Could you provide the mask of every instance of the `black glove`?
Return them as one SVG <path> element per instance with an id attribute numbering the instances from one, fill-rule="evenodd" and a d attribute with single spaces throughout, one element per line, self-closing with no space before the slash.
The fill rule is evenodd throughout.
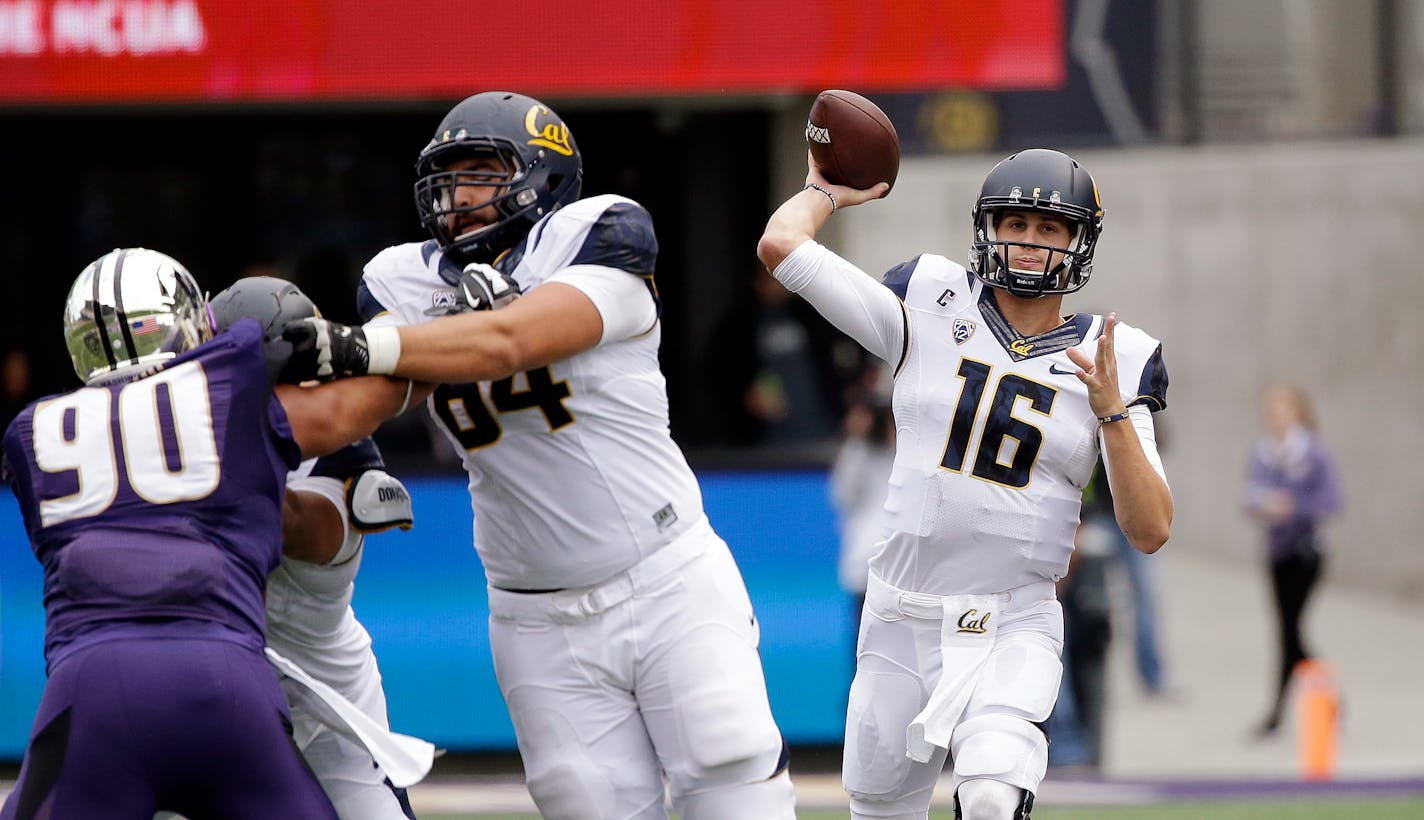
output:
<path id="1" fill-rule="evenodd" d="M 298 382 L 312 380 L 328 381 L 335 378 L 364 375 L 369 371 L 369 353 L 365 332 L 362 328 L 349 326 L 314 317 L 309 317 L 286 324 L 281 337 L 292 344 L 292 354 L 282 373 L 282 382 Z"/>
<path id="2" fill-rule="evenodd" d="M 514 280 L 488 264 L 474 263 L 464 267 L 460 282 L 460 289 L 463 300 L 474 310 L 482 310 L 497 309 L 510 303 L 520 295 L 519 286 Z"/>

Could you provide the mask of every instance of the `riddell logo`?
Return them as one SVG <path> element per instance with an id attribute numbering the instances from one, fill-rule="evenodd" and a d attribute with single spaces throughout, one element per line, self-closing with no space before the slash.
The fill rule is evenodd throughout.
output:
<path id="1" fill-rule="evenodd" d="M 819 127 L 808 121 L 805 134 L 808 141 L 812 141 L 824 144 L 829 144 L 831 140 L 828 128 Z"/>
<path id="2" fill-rule="evenodd" d="M 526 115 L 525 121 L 526 131 L 533 137 L 527 144 L 545 147 L 565 156 L 573 156 L 573 150 L 568 129 L 564 124 L 555 120 L 539 125 L 540 115 L 553 116 L 547 108 L 537 105 L 531 107 Z"/>

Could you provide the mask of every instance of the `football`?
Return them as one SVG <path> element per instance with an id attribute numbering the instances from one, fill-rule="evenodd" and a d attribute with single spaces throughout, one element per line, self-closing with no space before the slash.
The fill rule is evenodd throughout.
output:
<path id="1" fill-rule="evenodd" d="M 811 108 L 806 129 L 806 136 L 810 152 L 828 181 L 858 189 L 868 188 L 880 182 L 888 182 L 893 187 L 899 168 L 899 141 L 894 125 L 880 108 L 863 96 L 846 90 L 825 90 L 817 96 Z"/>

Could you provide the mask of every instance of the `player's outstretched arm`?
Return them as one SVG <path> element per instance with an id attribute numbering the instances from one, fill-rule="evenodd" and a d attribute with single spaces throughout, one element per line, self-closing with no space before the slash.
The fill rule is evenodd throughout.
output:
<path id="1" fill-rule="evenodd" d="M 391 374 L 428 383 L 462 383 L 499 379 L 565 359 L 599 344 L 603 331 L 603 320 L 593 301 L 576 287 L 549 281 L 501 308 L 454 315 L 411 326 L 351 327 L 313 318 L 289 325 L 283 336 L 294 344 L 293 369 L 303 378 L 328 378 L 368 374 Z"/>
<path id="2" fill-rule="evenodd" d="M 888 183 L 878 183 L 868 189 L 857 189 L 831 183 L 826 180 L 814 158 L 808 153 L 808 173 L 805 188 L 791 197 L 772 214 L 757 248 L 758 258 L 772 272 L 788 255 L 805 241 L 814 237 L 829 216 L 841 207 L 848 207 L 885 196 L 890 187 Z"/>
<path id="3" fill-rule="evenodd" d="M 286 412 L 294 437 L 301 449 L 303 458 L 326 455 L 369 435 L 386 419 L 398 414 L 407 405 L 423 399 L 433 389 L 433 385 L 413 385 L 411 398 L 407 401 L 408 381 L 381 377 L 367 377 L 338 381 L 314 387 L 279 385 L 274 389 Z"/>
<path id="4" fill-rule="evenodd" d="M 398 375 L 421 380 L 456 383 L 499 379 L 565 359 L 598 345 L 603 331 L 603 320 L 593 301 L 578 288 L 554 281 L 535 288 L 502 309 L 461 314 L 418 325 L 400 327 L 400 358 L 393 371 Z"/>

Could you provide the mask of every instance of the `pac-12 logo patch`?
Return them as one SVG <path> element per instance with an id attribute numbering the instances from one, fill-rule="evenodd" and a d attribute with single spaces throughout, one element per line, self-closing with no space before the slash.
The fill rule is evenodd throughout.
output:
<path id="1" fill-rule="evenodd" d="M 956 344 L 961 345 L 968 341 L 975 331 L 977 327 L 975 323 L 969 320 L 961 318 L 956 318 L 952 325 L 952 335 Z"/>

